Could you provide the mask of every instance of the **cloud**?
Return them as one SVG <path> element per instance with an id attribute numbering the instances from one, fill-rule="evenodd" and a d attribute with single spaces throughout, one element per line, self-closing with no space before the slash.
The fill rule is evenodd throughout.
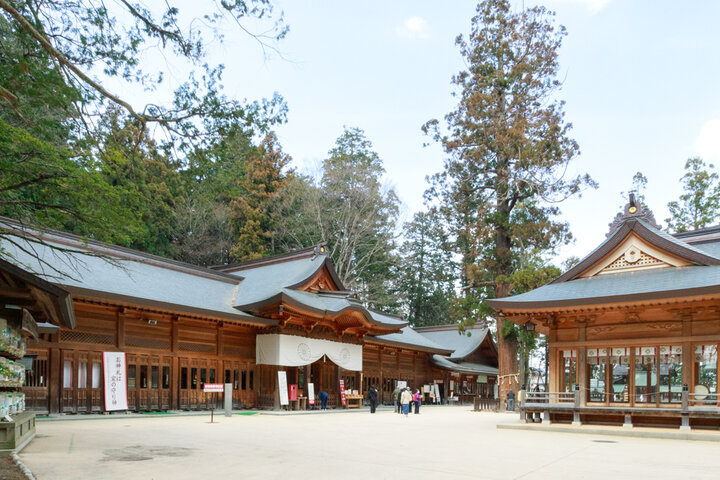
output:
<path id="1" fill-rule="evenodd" d="M 699 154 L 703 159 L 709 160 L 711 159 L 720 160 L 720 118 L 716 118 L 708 121 L 703 125 L 696 141 L 696 147 Z"/>
<path id="2" fill-rule="evenodd" d="M 396 33 L 400 38 L 415 39 L 427 38 L 427 21 L 420 17 L 416 16 L 412 16 L 396 27 Z"/>
<path id="3" fill-rule="evenodd" d="M 550 0 L 549 4 L 550 3 L 566 4 L 579 5 L 584 5 L 592 14 L 596 14 L 613 0 Z"/>

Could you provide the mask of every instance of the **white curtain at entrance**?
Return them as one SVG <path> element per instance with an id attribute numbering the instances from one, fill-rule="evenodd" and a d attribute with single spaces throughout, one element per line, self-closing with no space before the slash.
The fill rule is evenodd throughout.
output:
<path id="1" fill-rule="evenodd" d="M 256 336 L 256 364 L 287 366 L 303 366 L 313 363 L 325 355 L 336 364 L 346 370 L 357 371 L 362 371 L 362 346 L 325 340 L 278 334 L 265 334 Z"/>

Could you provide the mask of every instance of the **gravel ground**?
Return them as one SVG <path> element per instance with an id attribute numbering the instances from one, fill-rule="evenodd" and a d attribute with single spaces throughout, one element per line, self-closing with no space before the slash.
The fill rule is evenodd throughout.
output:
<path id="1" fill-rule="evenodd" d="M 10 455 L 0 455 L 0 480 L 27 480 L 27 478 L 20 468 L 19 468 Z"/>
<path id="2" fill-rule="evenodd" d="M 410 478 L 414 480 L 475 479 L 646 479 L 718 479 L 720 456 L 716 442 L 616 437 L 586 434 L 497 429 L 498 424 L 519 422 L 516 414 L 474 413 L 466 406 L 423 406 L 420 415 L 403 416 L 385 410 L 372 415 L 366 411 L 347 413 L 320 412 L 302 415 L 235 415 L 229 418 L 218 415 L 212 425 L 208 416 L 128 418 L 118 416 L 37 423 L 37 436 L 19 455 L 38 480 L 61 479 L 188 479 L 207 478 L 349 480 Z"/>

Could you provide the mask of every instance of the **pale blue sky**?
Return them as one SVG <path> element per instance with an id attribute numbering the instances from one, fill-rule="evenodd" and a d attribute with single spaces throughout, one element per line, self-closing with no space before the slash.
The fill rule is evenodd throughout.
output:
<path id="1" fill-rule="evenodd" d="M 707 160 L 720 164 L 720 1 L 549 0 L 544 4 L 557 12 L 557 21 L 569 29 L 560 57 L 563 88 L 559 96 L 566 101 L 566 119 L 574 125 L 572 136 L 579 142 L 582 153 L 572 164 L 571 171 L 590 173 L 601 186 L 561 205 L 563 219 L 569 221 L 577 242 L 561 254 L 583 256 L 603 240 L 609 224 L 623 202 L 619 192 L 629 190 L 632 175 L 640 169 L 648 178 L 647 202 L 661 222 L 667 215 L 666 202 L 678 198 L 684 162 L 688 157 L 702 154 Z M 443 154 L 438 145 L 424 148 L 420 125 L 432 118 L 441 118 L 454 107 L 450 77 L 464 67 L 454 40 L 457 35 L 468 31 L 476 2 L 466 1 L 370 1 L 358 2 L 283 0 L 279 4 L 292 31 L 278 46 L 286 59 L 271 56 L 264 60 L 260 48 L 238 34 L 229 31 L 226 44 L 215 49 L 213 58 L 226 64 L 226 94 L 253 99 L 281 92 L 289 106 L 288 123 L 277 130 L 282 145 L 299 169 L 311 167 L 323 158 L 345 125 L 363 128 L 386 165 L 386 180 L 395 186 L 406 207 L 407 219 L 422 207 L 422 194 L 426 187 L 425 177 L 442 169 Z"/>

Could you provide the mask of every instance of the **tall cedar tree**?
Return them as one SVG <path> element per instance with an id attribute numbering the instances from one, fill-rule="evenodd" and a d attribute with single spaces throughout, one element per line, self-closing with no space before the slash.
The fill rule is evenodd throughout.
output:
<path id="1" fill-rule="evenodd" d="M 683 186 L 684 193 L 680 196 L 679 201 L 668 202 L 670 217 L 666 219 L 669 231 L 676 232 L 682 232 L 707 227 L 717 222 L 720 217 L 720 186 L 718 173 L 714 171 L 714 164 L 707 165 L 702 159 L 696 157 L 688 159 L 685 165 L 685 173 L 680 180 Z"/>
<path id="2" fill-rule="evenodd" d="M 292 157 L 283 153 L 274 134 L 269 134 L 244 162 L 245 173 L 240 179 L 239 185 L 241 193 L 230 202 L 230 223 L 236 243 L 230 255 L 239 260 L 249 260 L 276 253 L 276 226 L 279 220 L 279 204 L 287 188 L 291 172 L 286 173 L 282 171 L 289 163 Z"/>
<path id="3" fill-rule="evenodd" d="M 478 5 L 468 41 L 458 36 L 457 43 L 469 68 L 452 78 L 458 89 L 459 102 L 457 109 L 445 116 L 449 132 L 441 133 L 436 119 L 427 123 L 423 129 L 443 144 L 447 156 L 444 171 L 434 177 L 429 195 L 439 197 L 444 212 L 452 226 L 458 252 L 462 257 L 462 289 L 474 309 L 466 320 L 472 323 L 490 313 L 480 302 L 489 297 L 501 298 L 512 293 L 511 277 L 522 261 L 526 248 L 549 248 L 569 238 L 567 226 L 551 221 L 559 210 L 542 206 L 545 201 L 559 201 L 594 183 L 587 175 L 569 179 L 563 177 L 569 161 L 578 153 L 578 145 L 568 135 L 571 125 L 564 122 L 563 104 L 552 96 L 559 89 L 557 52 L 566 33 L 564 27 L 554 27 L 553 13 L 540 6 L 513 13 L 508 0 L 487 0 Z M 498 318 L 498 338 L 500 375 L 518 374 L 518 344 L 516 331 L 508 321 Z M 518 384 L 505 381 L 501 386 L 501 399 L 510 389 L 517 390 Z"/>

